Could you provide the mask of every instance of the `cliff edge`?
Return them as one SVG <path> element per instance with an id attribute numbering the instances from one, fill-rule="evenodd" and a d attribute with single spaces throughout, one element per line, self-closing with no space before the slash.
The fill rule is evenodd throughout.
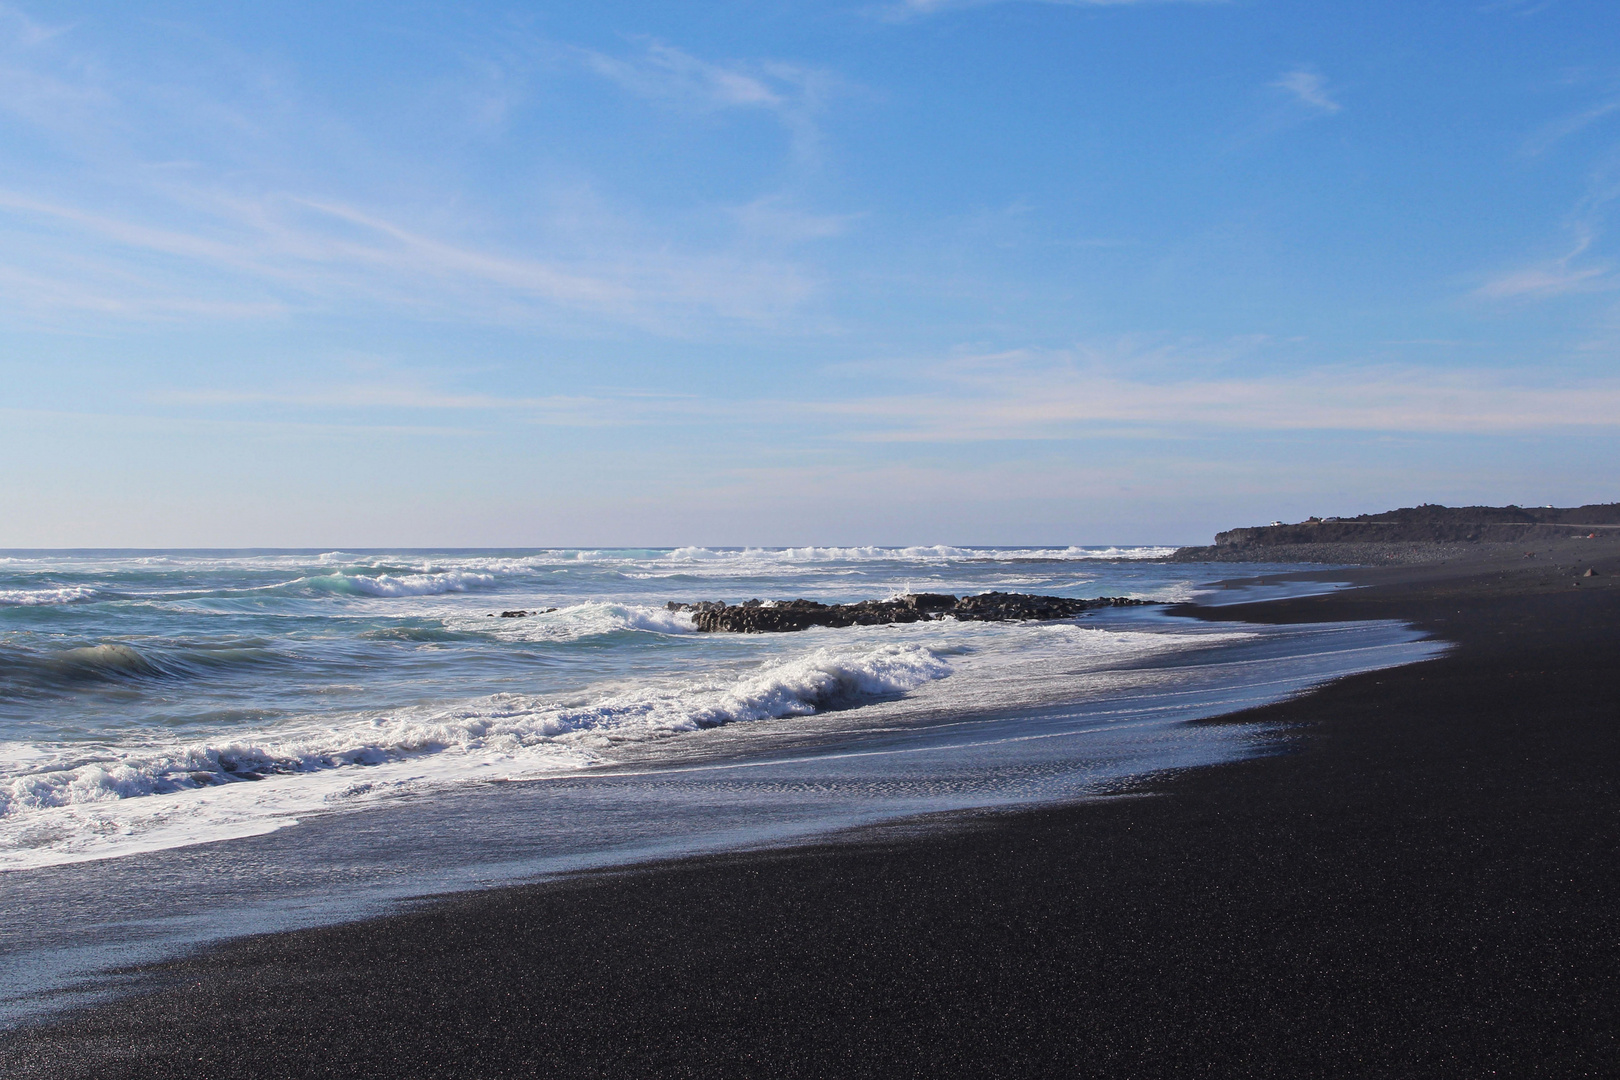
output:
<path id="1" fill-rule="evenodd" d="M 1237 528 L 1218 533 L 1212 546 L 1182 548 L 1169 558 L 1173 561 L 1307 562 L 1382 564 L 1390 562 L 1441 562 L 1458 555 L 1458 544 L 1507 549 L 1557 544 L 1577 539 L 1620 543 L 1620 502 L 1572 507 L 1449 507 L 1431 504 L 1351 517 L 1313 517 L 1301 522 Z"/>

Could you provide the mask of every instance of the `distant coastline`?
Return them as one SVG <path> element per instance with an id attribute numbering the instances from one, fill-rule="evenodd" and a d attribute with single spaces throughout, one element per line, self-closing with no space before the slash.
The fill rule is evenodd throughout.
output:
<path id="1" fill-rule="evenodd" d="M 1611 550 L 1620 545 L 1620 502 L 1572 507 L 1448 507 L 1432 504 L 1352 517 L 1311 517 L 1302 522 L 1237 528 L 1218 533 L 1212 545 L 1183 547 L 1165 558 L 1167 562 L 1316 563 L 1343 565 L 1417 565 L 1446 563 L 1464 556 L 1506 558 L 1530 555 L 1555 558 Z"/>

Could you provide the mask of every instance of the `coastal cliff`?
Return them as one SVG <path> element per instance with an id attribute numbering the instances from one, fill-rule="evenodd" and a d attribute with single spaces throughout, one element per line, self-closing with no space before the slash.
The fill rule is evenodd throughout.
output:
<path id="1" fill-rule="evenodd" d="M 1620 502 L 1572 507 L 1450 507 L 1432 504 L 1352 517 L 1313 517 L 1301 522 L 1237 528 L 1216 534 L 1214 545 L 1180 548 L 1169 560 L 1184 562 L 1327 562 L 1377 564 L 1392 562 L 1442 562 L 1456 557 L 1463 545 L 1506 550 L 1567 542 L 1576 539 L 1602 542 L 1605 546 L 1620 542 Z"/>

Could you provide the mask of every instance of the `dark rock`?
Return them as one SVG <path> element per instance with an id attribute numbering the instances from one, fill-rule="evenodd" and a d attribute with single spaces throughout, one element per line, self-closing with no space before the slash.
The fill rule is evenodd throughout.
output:
<path id="1" fill-rule="evenodd" d="M 715 600 L 692 603 L 668 602 L 668 611 L 689 611 L 698 630 L 713 632 L 792 632 L 814 626 L 839 627 L 932 621 L 949 617 L 962 621 L 1050 620 L 1068 618 L 1096 608 L 1150 604 L 1159 602 L 1121 597 L 1083 599 L 993 592 L 960 598 L 944 594 L 914 594 L 888 600 L 829 605 L 803 599 L 787 601 L 748 601 L 733 606 Z"/>

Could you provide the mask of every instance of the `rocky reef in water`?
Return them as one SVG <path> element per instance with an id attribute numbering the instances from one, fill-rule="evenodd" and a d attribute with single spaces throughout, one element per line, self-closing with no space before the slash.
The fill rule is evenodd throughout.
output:
<path id="1" fill-rule="evenodd" d="M 949 617 L 963 621 L 998 621 L 1051 620 L 1072 617 L 1092 609 L 1153 604 L 1159 601 L 1120 597 L 1081 599 L 1013 593 L 992 592 L 958 598 L 947 594 L 911 594 L 888 600 L 829 605 L 803 599 L 787 601 L 750 600 L 731 606 L 719 601 L 667 604 L 668 610 L 690 612 L 697 629 L 710 632 L 790 632 L 815 626 L 840 627 L 931 621 Z"/>

